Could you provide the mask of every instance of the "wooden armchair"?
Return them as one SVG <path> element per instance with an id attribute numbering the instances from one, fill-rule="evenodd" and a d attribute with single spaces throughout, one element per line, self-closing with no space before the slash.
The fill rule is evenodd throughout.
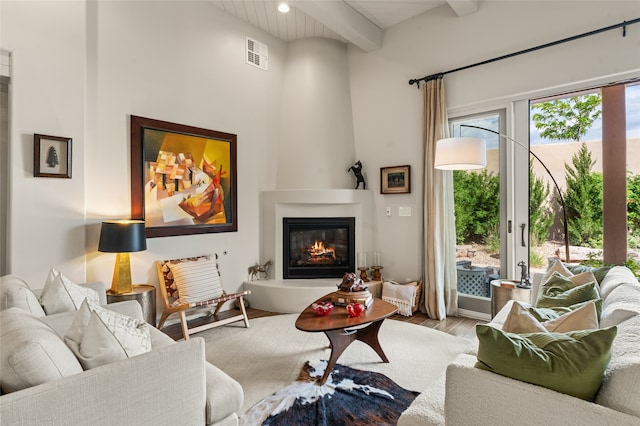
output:
<path id="1" fill-rule="evenodd" d="M 219 270 L 217 263 L 217 254 L 188 258 L 157 261 L 157 268 L 164 308 L 157 328 L 161 330 L 165 322 L 170 315 L 175 313 L 179 314 L 183 335 L 186 341 L 191 334 L 211 328 L 242 320 L 248 329 L 249 323 L 245 308 L 243 297 L 251 293 L 249 291 L 227 294 L 222 288 Z M 199 310 L 211 310 L 216 320 L 190 329 L 186 317 L 187 312 L 195 312 Z M 222 319 L 218 319 L 218 314 L 224 302 L 234 300 L 241 311 L 240 314 Z"/>

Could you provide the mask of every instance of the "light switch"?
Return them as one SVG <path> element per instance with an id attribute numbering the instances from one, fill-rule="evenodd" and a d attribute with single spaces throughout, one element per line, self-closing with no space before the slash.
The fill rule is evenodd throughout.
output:
<path id="1" fill-rule="evenodd" d="M 391 217 L 392 213 L 391 207 L 386 207 L 386 215 L 387 217 Z"/>
<path id="2" fill-rule="evenodd" d="M 399 216 L 411 216 L 411 207 L 407 207 L 406 206 L 402 207 L 399 207 Z"/>

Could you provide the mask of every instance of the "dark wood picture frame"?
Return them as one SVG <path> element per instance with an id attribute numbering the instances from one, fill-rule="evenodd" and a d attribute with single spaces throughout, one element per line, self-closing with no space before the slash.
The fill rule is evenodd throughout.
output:
<path id="1" fill-rule="evenodd" d="M 71 179 L 72 163 L 72 138 L 34 134 L 34 177 L 64 178 Z"/>
<path id="2" fill-rule="evenodd" d="M 237 135 L 223 132 L 131 115 L 130 119 L 131 141 L 131 218 L 146 221 L 146 237 L 159 237 L 237 231 Z"/>
<path id="3" fill-rule="evenodd" d="M 382 166 L 380 174 L 380 188 L 381 194 L 394 194 L 409 193 L 411 192 L 410 181 L 410 165 L 405 165 L 401 166 L 383 167 Z"/>

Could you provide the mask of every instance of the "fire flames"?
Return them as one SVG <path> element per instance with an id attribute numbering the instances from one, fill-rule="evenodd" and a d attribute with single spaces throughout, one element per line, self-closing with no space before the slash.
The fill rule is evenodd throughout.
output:
<path id="1" fill-rule="evenodd" d="M 307 249 L 310 259 L 310 261 L 330 261 L 332 262 L 336 260 L 335 248 L 330 246 L 325 246 L 323 241 L 318 241 L 316 240 L 313 245 L 309 246 Z"/>

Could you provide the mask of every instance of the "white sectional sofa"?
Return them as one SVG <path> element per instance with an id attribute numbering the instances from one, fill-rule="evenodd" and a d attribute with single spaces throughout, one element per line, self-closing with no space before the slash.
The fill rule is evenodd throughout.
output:
<path id="1" fill-rule="evenodd" d="M 73 374 L 39 371 L 30 375 L 12 370 L 24 364 L 24 356 L 64 350 L 63 338 L 73 321 L 75 311 L 39 316 L 18 307 L 7 307 L 7 301 L 24 302 L 23 292 L 7 291 L 7 280 L 2 278 L 0 324 L 0 339 L 3 363 L 0 372 L 0 382 L 8 383 L 18 377 L 24 380 L 43 380 L 32 375 L 60 375 L 64 376 L 0 396 L 0 417 L 2 424 L 13 425 L 195 425 L 210 425 L 225 426 L 238 424 L 238 413 L 243 403 L 243 391 L 239 383 L 205 360 L 205 341 L 198 337 L 177 343 L 154 327 L 150 327 L 151 351 L 146 353 Z M 106 308 L 143 321 L 142 309 L 135 300 L 105 305 Z M 99 290 L 104 303 L 104 284 L 98 283 L 90 285 Z"/>
<path id="2" fill-rule="evenodd" d="M 473 342 L 465 353 L 458 356 L 438 380 L 428 385 L 399 419 L 398 426 L 419 425 L 461 425 L 488 426 L 517 424 L 526 426 L 558 424 L 575 425 L 640 425 L 640 284 L 628 268 L 618 266 L 611 269 L 600 282 L 599 291 L 603 302 L 600 326 L 616 325 L 617 332 L 611 351 L 611 358 L 595 401 L 591 402 L 480 369 L 475 367 L 478 342 Z M 501 328 L 514 302 L 508 302 L 488 325 Z M 531 295 L 537 295 L 540 276 L 536 276 Z"/>

